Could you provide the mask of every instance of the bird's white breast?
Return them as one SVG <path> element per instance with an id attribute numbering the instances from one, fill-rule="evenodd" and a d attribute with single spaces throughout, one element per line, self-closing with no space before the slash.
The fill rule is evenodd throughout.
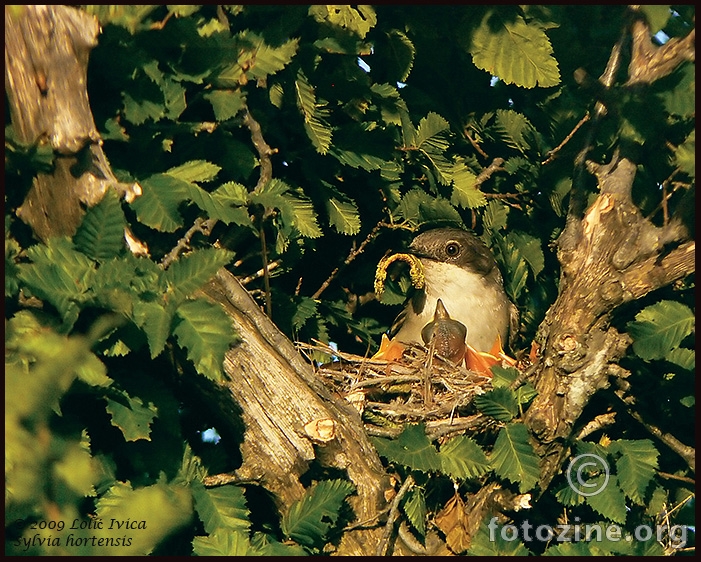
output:
<path id="1" fill-rule="evenodd" d="M 504 344 L 507 338 L 509 322 L 509 305 L 508 300 L 501 286 L 494 287 L 494 282 L 480 275 L 452 265 L 432 260 L 422 259 L 426 281 L 426 301 L 422 311 L 418 314 L 410 307 L 403 325 L 396 335 L 396 340 L 407 343 L 422 343 L 421 330 L 425 324 L 433 320 L 437 299 L 441 299 L 450 317 L 464 324 L 467 329 L 467 343 L 479 351 L 490 351 L 498 334 Z"/>

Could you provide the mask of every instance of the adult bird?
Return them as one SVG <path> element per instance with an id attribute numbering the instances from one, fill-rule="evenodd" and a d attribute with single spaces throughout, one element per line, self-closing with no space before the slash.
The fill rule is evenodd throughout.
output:
<path id="1" fill-rule="evenodd" d="M 437 228 L 421 233 L 410 243 L 409 252 L 418 258 L 422 264 L 425 280 L 424 287 L 415 291 L 393 325 L 390 335 L 394 342 L 423 344 L 422 331 L 425 326 L 433 321 L 439 299 L 451 319 L 464 325 L 467 330 L 466 343 L 478 352 L 491 352 L 499 336 L 501 344 L 506 345 L 510 330 L 512 337 L 516 333 L 518 322 L 518 312 L 505 293 L 502 277 L 492 252 L 477 236 L 465 230 L 453 228 Z"/>

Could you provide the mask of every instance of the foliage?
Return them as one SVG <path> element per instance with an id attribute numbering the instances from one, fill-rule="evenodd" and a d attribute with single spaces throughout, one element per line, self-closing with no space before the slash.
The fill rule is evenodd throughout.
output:
<path id="1" fill-rule="evenodd" d="M 638 170 L 632 195 L 643 214 L 659 225 L 692 200 L 695 181 L 695 69 L 687 62 L 656 83 L 627 87 L 623 71 L 606 93 L 580 76 L 601 77 L 626 19 L 626 6 L 296 6 L 92 6 L 81 8 L 98 17 L 103 31 L 90 57 L 88 80 L 90 103 L 110 163 L 120 181 L 138 182 L 143 195 L 125 203 L 111 191 L 87 212 L 75 235 L 38 242 L 15 215 L 36 174 L 50 172 L 57 157 L 42 138 L 30 146 L 17 142 L 12 123 L 6 123 L 5 271 L 6 317 L 6 554 L 177 554 L 224 555 L 320 553 L 334 535 L 351 484 L 341 479 L 320 481 L 282 515 L 251 501 L 255 487 L 204 488 L 203 477 L 239 467 L 241 435 L 223 435 L 217 444 L 203 436 L 219 422 L 191 392 L 191 377 L 220 380 L 224 352 L 237 341 L 225 313 L 196 293 L 224 265 L 242 280 L 288 336 L 301 341 L 321 340 L 360 354 L 375 350 L 397 312 L 410 283 L 389 284 L 381 305 L 372 297 L 374 268 L 388 248 L 401 248 L 418 230 L 446 224 L 473 228 L 494 251 L 522 320 L 514 352 L 528 348 L 557 293 L 559 271 L 554 242 L 564 227 L 575 159 L 590 141 L 589 159 L 605 163 L 620 145 L 636 155 Z M 434 443 L 421 425 L 407 425 L 396 440 L 373 438 L 378 451 L 402 477 L 411 473 L 418 484 L 404 499 L 402 510 L 420 537 L 434 529 L 434 516 L 490 479 L 515 494 L 538 493 L 539 464 L 522 421 L 535 392 L 530 384 L 515 385 L 516 371 L 494 367 L 491 390 L 475 399 L 474 408 L 490 419 L 489 430 Z M 607 494 L 584 499 L 571 493 L 562 474 L 536 505 L 513 515 L 515 523 L 531 516 L 553 524 L 564 513 L 569 520 L 617 522 L 629 531 L 665 513 L 692 526 L 688 466 L 623 413 L 610 428 L 576 442 L 572 455 L 596 450 L 613 469 Z M 638 414 L 684 444 L 694 441 L 694 277 L 620 308 L 614 323 L 634 341 L 624 365 Z M 491 540 L 484 520 L 468 551 L 472 554 L 545 554 L 660 553 L 658 542 L 534 544 L 523 540 Z M 684 38 L 694 26 L 694 6 L 642 6 L 652 32 Z M 124 532 L 129 544 L 97 544 L 115 532 L 88 526 L 97 519 L 148 523 Z M 38 523 L 82 521 L 74 536 L 86 540 L 66 546 L 67 533 Z M 585 131 L 600 96 L 609 110 L 592 139 Z M 124 227 L 148 246 L 149 256 L 130 254 L 124 242 Z M 597 189 L 593 179 L 583 182 L 584 195 L 593 201 Z M 595 402 L 585 424 L 609 405 Z M 63 538 L 60 551 L 49 540 Z M 268 263 L 269 276 L 257 274 Z"/>

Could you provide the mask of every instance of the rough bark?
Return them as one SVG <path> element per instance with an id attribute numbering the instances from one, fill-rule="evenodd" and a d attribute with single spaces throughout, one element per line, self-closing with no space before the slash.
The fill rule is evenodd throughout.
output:
<path id="1" fill-rule="evenodd" d="M 99 26 L 96 18 L 71 6 L 5 6 L 5 81 L 13 129 L 24 144 L 49 143 L 55 154 L 55 168 L 52 174 L 38 174 L 23 204 L 18 211 L 18 216 L 31 227 L 38 238 L 44 240 L 53 235 L 73 235 L 82 218 L 85 205 L 91 206 L 99 202 L 110 185 L 129 198 L 140 194 L 140 186 L 119 184 L 112 172 L 101 148 L 101 140 L 91 113 L 87 91 L 87 67 L 90 50 L 97 45 Z"/>
<path id="2" fill-rule="evenodd" d="M 203 292 L 221 305 L 233 321 L 236 332 L 242 340 L 226 354 L 224 369 L 227 379 L 223 386 L 242 411 L 245 435 L 241 448 L 244 464 L 235 472 L 238 478 L 259 483 L 274 494 L 281 507 L 288 506 L 305 493 L 300 478 L 316 458 L 323 466 L 344 470 L 357 488 L 357 494 L 349 499 L 358 521 L 376 521 L 386 503 L 383 493 L 389 486 L 384 470 L 375 450 L 367 438 L 359 415 L 347 402 L 332 396 L 327 388 L 316 378 L 312 368 L 265 314 L 234 276 L 223 268 Z M 372 555 L 379 537 L 376 531 L 346 532 L 339 553 L 357 555 Z M 314 434 L 317 424 L 322 428 L 322 436 Z"/>
<path id="3" fill-rule="evenodd" d="M 540 485 L 544 490 L 559 468 L 575 424 L 592 395 L 608 385 L 612 368 L 624 354 L 630 342 L 628 338 L 609 326 L 610 314 L 620 305 L 686 276 L 694 271 L 694 242 L 685 240 L 688 234 L 679 220 L 673 220 L 665 227 L 657 227 L 643 217 L 630 197 L 636 167 L 632 160 L 616 155 L 608 165 L 589 164 L 589 168 L 598 178 L 600 195 L 580 221 L 571 221 L 558 242 L 559 258 L 562 266 L 559 297 L 548 313 L 540 331 L 542 358 L 533 380 L 539 393 L 524 419 L 538 440 L 538 452 L 543 459 Z"/>

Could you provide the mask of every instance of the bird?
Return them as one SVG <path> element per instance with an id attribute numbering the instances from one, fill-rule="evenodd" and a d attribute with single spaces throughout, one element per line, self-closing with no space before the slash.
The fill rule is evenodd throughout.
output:
<path id="1" fill-rule="evenodd" d="M 463 325 L 466 329 L 466 343 L 476 351 L 490 353 L 495 349 L 495 345 L 508 342 L 509 332 L 514 337 L 518 326 L 518 311 L 505 292 L 503 279 L 493 254 L 484 242 L 474 234 L 464 229 L 443 227 L 428 230 L 415 237 L 409 246 L 409 253 L 419 259 L 423 270 L 424 280 L 421 289 L 416 289 L 395 321 L 390 331 L 390 340 L 406 344 L 423 344 L 422 332 L 428 324 L 440 318 L 439 308 L 447 312 L 450 319 Z"/>
<path id="2" fill-rule="evenodd" d="M 422 341 L 428 346 L 433 345 L 434 351 L 443 357 L 456 364 L 460 364 L 464 358 L 467 350 L 465 341 L 467 333 L 466 327 L 461 323 L 452 319 L 443 304 L 441 299 L 438 298 L 433 319 L 434 320 L 424 326 L 421 333 Z"/>

